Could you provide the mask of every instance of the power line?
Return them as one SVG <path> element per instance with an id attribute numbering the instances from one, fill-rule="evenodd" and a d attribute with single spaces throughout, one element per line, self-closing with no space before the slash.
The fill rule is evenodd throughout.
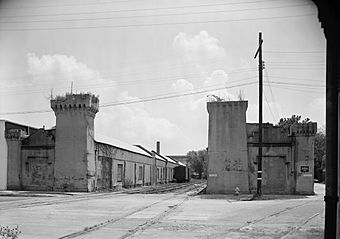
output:
<path id="1" fill-rule="evenodd" d="M 272 111 L 269 103 L 266 96 L 265 91 L 264 94 L 265 100 L 267 104 L 272 117 L 274 122 L 276 121 L 275 117 Z"/>
<path id="2" fill-rule="evenodd" d="M 5 16 L 0 16 L 0 18 L 5 18 L 26 17 L 47 16 L 55 16 L 76 15 L 90 14 L 107 13 L 120 13 L 144 11 L 166 10 L 171 10 L 187 8 L 200 7 L 221 6 L 237 5 L 244 4 L 249 4 L 263 2 L 268 2 L 268 0 L 256 0 L 258 1 L 239 2 L 227 3 L 205 4 L 198 4 L 181 6 L 165 7 L 144 8 L 134 9 L 122 9 L 116 10 L 96 11 L 78 12 L 68 13 L 64 13 L 44 14 L 35 14 L 14 16 L 9 15 Z"/>
<path id="3" fill-rule="evenodd" d="M 148 102 L 158 100 L 168 99 L 187 96 L 209 92 L 217 90 L 234 88 L 237 87 L 250 85 L 256 83 L 256 81 L 252 81 L 254 82 L 242 83 L 244 84 L 238 84 L 230 86 L 226 86 L 208 89 L 207 88 L 213 87 L 211 86 L 203 88 L 200 88 L 200 90 L 186 92 L 178 94 L 166 94 L 148 97 L 140 99 L 136 99 L 127 101 L 120 101 L 109 103 L 104 104 L 106 103 L 100 105 L 101 108 L 111 107 L 114 106 L 132 104 L 137 103 Z M 26 111 L 10 112 L 0 113 L 0 115 L 9 115 L 22 114 L 43 113 L 51 112 L 51 110 L 35 110 L 31 111 Z M 243 79 L 244 80 L 248 80 L 253 78 L 255 77 L 252 77 Z M 217 84 L 220 85 L 222 84 Z"/>
<path id="4" fill-rule="evenodd" d="M 309 63 L 307 64 L 311 63 L 309 64 L 315 64 L 319 63 L 320 65 L 320 63 L 325 64 L 325 61 L 265 61 L 265 63 L 284 64 L 290 63 L 291 64 L 297 63 L 297 64 L 301 63 L 302 64 Z"/>
<path id="5" fill-rule="evenodd" d="M 325 51 L 320 51 L 316 50 L 314 51 L 263 51 L 266 53 L 272 53 L 287 54 L 312 54 L 325 53 Z"/>
<path id="6" fill-rule="evenodd" d="M 145 15 L 122 16 L 120 16 L 100 17 L 94 18 L 82 18 L 62 19 L 40 20 L 33 20 L 27 21 L 29 20 L 19 21 L 2 21 L 2 23 L 8 23 L 12 24 L 21 23 L 31 23 L 40 22 L 38 23 L 45 22 L 43 23 L 52 22 L 60 22 L 81 21 L 94 21 L 101 20 L 122 19 L 140 18 L 151 17 L 157 17 L 178 16 L 182 16 L 193 15 L 202 14 L 221 13 L 234 12 L 253 11 L 271 9 L 287 8 L 294 7 L 298 7 L 309 6 L 309 4 L 298 4 L 300 5 L 295 5 L 279 6 L 271 7 L 249 8 L 243 9 L 225 10 L 203 11 L 194 12 L 178 13 L 159 14 Z"/>
<path id="7" fill-rule="evenodd" d="M 326 68 L 324 67 L 271 67 L 268 69 L 283 70 L 323 70 Z"/>
<path id="8" fill-rule="evenodd" d="M 315 85 L 300 83 L 296 83 L 280 82 L 275 82 L 271 81 L 271 84 L 282 85 L 297 86 L 301 86 L 313 88 L 324 88 L 327 86 L 323 85 Z"/>
<path id="9" fill-rule="evenodd" d="M 276 102 L 275 97 L 272 90 L 269 79 L 268 74 L 268 72 L 266 68 L 265 69 L 265 76 L 268 83 L 271 95 L 274 102 L 275 109 L 278 119 L 280 119 L 280 115 L 276 105 Z"/>
<path id="10" fill-rule="evenodd" d="M 32 9 L 41 8 L 60 7 L 77 6 L 89 6 L 98 5 L 109 4 L 120 3 L 124 3 L 128 2 L 125 0 L 121 0 L 123 1 L 109 1 L 105 2 L 101 1 L 102 2 L 85 3 L 79 4 L 80 3 L 68 4 L 63 4 L 45 5 L 39 5 L 32 7 L 34 6 L 18 6 L 20 5 L 13 7 L 1 7 L 1 9 L 9 9 L 7 10 L 14 9 Z M 131 0 L 130 0 L 128 1 L 133 1 Z M 139 0 L 135 0 L 137 1 Z"/>
<path id="11" fill-rule="evenodd" d="M 269 76 L 272 78 L 283 79 L 288 79 L 295 80 L 304 81 L 317 82 L 321 82 L 323 81 L 317 80 L 308 79 L 302 78 L 289 77 L 275 76 L 271 76 L 273 75 Z"/>
<path id="12" fill-rule="evenodd" d="M 113 25 L 90 26 L 85 26 L 63 27 L 59 27 L 37 28 L 15 28 L 17 29 L 11 28 L 4 28 L 0 29 L 0 31 L 24 31 L 57 30 L 64 30 L 87 29 L 96 29 L 119 28 L 139 27 L 160 26 L 178 25 L 197 24 L 220 23 L 233 22 L 252 21 L 273 19 L 283 19 L 299 17 L 316 16 L 316 14 L 314 13 L 308 13 L 310 14 L 305 14 L 285 16 L 262 17 L 256 18 L 233 19 L 210 20 L 206 20 L 183 22 L 171 22 L 140 24 Z"/>
<path id="13" fill-rule="evenodd" d="M 152 98 L 138 99 L 125 102 L 115 102 L 102 105 L 101 107 L 108 107 L 122 105 L 137 103 L 153 101 L 155 100 L 168 99 L 186 96 L 204 93 L 214 91 L 216 90 L 227 89 L 243 86 L 251 85 L 257 83 L 256 81 L 252 81 L 252 82 L 235 85 L 231 86 L 227 86 L 205 90 L 202 88 L 204 90 L 201 90 L 194 92 L 179 94 L 170 95 L 154 97 Z"/>
<path id="14" fill-rule="evenodd" d="M 323 93 L 319 90 L 324 90 L 322 89 L 318 89 L 314 88 L 316 89 L 310 88 L 297 88 L 295 85 L 293 88 L 289 86 L 276 85 L 272 85 L 271 87 L 292 91 L 300 92 L 313 93 L 313 94 L 318 93 Z M 265 86 L 268 86 L 266 83 Z"/>
<path id="15" fill-rule="evenodd" d="M 141 79 L 132 81 L 116 82 L 108 83 L 107 80 L 101 84 L 98 82 L 90 84 L 81 84 L 76 87 L 76 90 L 85 90 L 99 88 L 107 88 L 119 86 L 142 85 L 153 83 L 159 83 L 173 81 L 184 78 L 186 78 L 200 75 L 197 73 L 191 73 L 189 74 L 184 74 L 177 76 L 164 78 L 160 77 Z M 34 81 L 33 89 L 29 90 L 27 85 L 23 85 L 23 94 L 50 92 L 50 88 L 46 89 L 37 89 L 38 84 Z M 11 95 L 11 93 L 17 95 L 21 93 L 18 89 L 18 86 L 12 86 L 13 89 L 2 91 L 0 91 L 0 94 L 3 93 L 2 95 Z M 68 89 L 69 85 L 69 81 L 60 83 L 66 85 L 63 87 L 53 87 L 54 90 Z M 225 73 L 229 74 L 245 72 L 249 72 L 251 68 L 250 68 L 245 71 L 240 70 L 236 70 Z M 41 86 L 50 86 L 50 82 L 45 84 L 41 84 Z"/>
<path id="16" fill-rule="evenodd" d="M 201 88 L 201 90 L 195 91 L 193 92 L 191 91 L 179 94 L 167 94 L 155 96 L 153 96 L 141 99 L 126 101 L 120 101 L 109 103 L 103 104 L 99 107 L 103 108 L 113 106 L 123 105 L 130 104 L 146 102 L 158 100 L 175 98 L 180 97 L 204 93 L 217 90 L 234 88 L 236 87 L 247 86 L 258 83 L 256 82 L 258 81 L 254 81 L 250 82 L 228 86 L 220 87 L 211 89 Z M 44 113 L 51 112 L 51 110 L 34 110 L 30 111 L 7 112 L 0 113 L 0 115 L 6 115 L 25 114 L 40 113 Z M 277 86 L 272 86 L 275 87 L 286 89 L 290 89 L 285 86 L 295 86 L 293 87 L 301 86 L 305 87 L 311 85 L 301 84 L 294 84 L 283 82 L 271 82 L 271 84 L 277 84 Z M 238 81 L 253 79 L 255 77 L 249 77 L 251 78 L 246 78 Z M 326 86 L 322 85 L 318 85 L 314 87 L 321 88 L 319 87 L 323 88 Z M 307 88 L 309 93 L 309 90 L 313 90 L 313 88 Z M 294 88 L 290 90 L 296 90 L 298 89 Z"/>

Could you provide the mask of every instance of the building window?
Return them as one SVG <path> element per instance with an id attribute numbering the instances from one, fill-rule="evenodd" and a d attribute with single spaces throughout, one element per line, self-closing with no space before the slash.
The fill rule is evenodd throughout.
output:
<path id="1" fill-rule="evenodd" d="M 160 179 L 160 168 L 157 168 L 157 178 Z"/>
<path id="2" fill-rule="evenodd" d="M 25 165 L 26 174 L 29 174 L 29 162 L 26 162 Z"/>
<path id="3" fill-rule="evenodd" d="M 122 175 L 123 177 L 123 165 L 122 164 L 118 164 L 117 169 L 117 180 L 118 182 L 122 182 L 122 177 L 123 179 Z"/>
<path id="4" fill-rule="evenodd" d="M 143 178 L 143 166 L 139 166 L 138 176 L 138 180 L 142 180 Z"/>

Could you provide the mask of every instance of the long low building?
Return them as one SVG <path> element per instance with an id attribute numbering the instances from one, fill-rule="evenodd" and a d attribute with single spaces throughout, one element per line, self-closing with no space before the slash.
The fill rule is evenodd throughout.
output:
<path id="1" fill-rule="evenodd" d="M 88 93 L 86 94 L 67 94 L 63 96 L 59 96 L 51 100 L 51 106 L 56 116 L 56 125 L 53 129 L 36 128 L 0 119 L 0 147 L 1 151 L 0 158 L 1 173 L 0 182 L 0 190 L 39 190 L 62 191 L 88 191 L 118 189 L 122 187 L 131 187 L 171 182 L 174 180 L 174 167 L 183 166 L 176 161 L 160 154 L 158 143 L 158 151 L 148 150 L 141 146 L 130 145 L 115 139 L 103 136 L 94 136 L 94 118 L 99 109 L 99 98 Z"/>

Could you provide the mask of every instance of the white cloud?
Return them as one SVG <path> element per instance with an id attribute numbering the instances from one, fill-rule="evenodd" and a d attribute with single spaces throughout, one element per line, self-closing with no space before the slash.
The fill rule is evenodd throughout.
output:
<path id="1" fill-rule="evenodd" d="M 85 64 L 78 61 L 75 57 L 58 54 L 52 55 L 43 55 L 39 57 L 34 53 L 27 53 L 28 74 L 32 76 L 33 82 L 38 85 L 43 84 L 47 84 L 49 88 L 54 88 L 57 92 L 64 93 L 65 89 L 69 89 L 71 83 L 72 81 L 76 89 L 82 90 L 85 89 L 90 89 L 94 86 L 99 83 L 103 83 L 104 80 L 100 76 L 99 72 L 90 68 Z"/>
<path id="2" fill-rule="evenodd" d="M 189 141 L 177 125 L 164 118 L 152 116 L 145 107 L 144 103 L 136 103 L 132 104 L 121 105 L 110 108 L 101 108 L 96 118 L 95 125 L 97 133 L 103 135 L 117 139 L 131 144 L 154 145 L 155 140 L 160 140 L 169 147 L 176 145 L 180 142 L 186 142 L 180 144 L 186 145 Z M 27 54 L 28 72 L 32 77 L 33 82 L 37 84 L 45 84 L 54 89 L 54 93 L 63 94 L 70 89 L 70 83 L 74 82 L 76 87 L 74 89 L 81 91 L 77 86 L 81 86 L 86 87 L 94 93 L 99 94 L 100 101 L 108 102 L 107 97 L 112 101 L 122 101 L 139 100 L 139 98 L 129 95 L 128 91 L 120 92 L 110 89 L 109 93 L 102 89 L 109 83 L 113 83 L 101 78 L 99 72 L 89 67 L 72 56 L 67 56 L 58 54 L 54 55 L 43 55 L 40 57 L 33 53 Z M 187 89 L 191 84 L 186 85 L 186 81 L 180 81 L 175 87 Z"/>
<path id="3" fill-rule="evenodd" d="M 273 124 L 277 124 L 280 120 L 280 116 L 283 117 L 289 117 L 291 116 L 286 116 L 282 114 L 283 111 L 281 106 L 278 102 L 268 101 L 268 104 L 264 99 L 263 106 L 263 122 L 268 122 Z M 247 116 L 247 122 L 258 122 L 259 118 L 259 111 L 258 104 L 253 104 L 249 103 L 248 105 Z"/>
<path id="4" fill-rule="evenodd" d="M 227 83 L 229 79 L 228 80 L 228 76 L 224 70 L 216 70 L 214 71 L 213 71 L 210 77 L 206 77 L 208 78 L 204 81 L 204 86 L 207 87 L 216 86 L 214 87 L 222 86 L 222 85 Z"/>
<path id="5" fill-rule="evenodd" d="M 188 138 L 186 138 L 179 127 L 165 118 L 155 117 L 150 114 L 145 108 L 144 103 L 138 103 L 134 104 L 120 105 L 113 108 L 102 108 L 98 117 L 100 117 L 100 121 L 98 124 L 98 130 L 126 142 L 133 144 L 140 144 L 148 146 L 153 145 L 158 139 L 167 145 L 175 145 L 179 142 L 189 142 Z M 126 91 L 118 94 L 119 101 L 123 101 L 138 100 L 138 98 L 130 96 Z"/>
<path id="6" fill-rule="evenodd" d="M 179 109 L 184 112 L 189 110 L 194 111 L 200 108 L 205 108 L 205 105 L 208 99 L 211 99 L 211 95 L 217 96 L 226 100 L 235 100 L 236 98 L 235 96 L 229 93 L 227 89 L 221 89 L 213 90 L 213 89 L 219 88 L 223 88 L 227 84 L 228 80 L 228 76 L 224 70 L 216 70 L 208 77 L 207 77 L 203 84 L 204 89 L 212 90 L 203 95 L 198 97 L 194 95 L 187 96 L 183 99 L 178 102 Z M 174 82 L 172 86 L 173 91 L 178 92 L 189 92 L 194 90 L 194 86 L 189 80 L 181 79 Z"/>
<path id="7" fill-rule="evenodd" d="M 306 108 L 305 117 L 307 117 L 314 121 L 318 123 L 318 127 L 325 125 L 326 104 L 326 98 L 324 97 L 318 97 L 320 98 L 316 98 L 309 103 Z"/>
<path id="8" fill-rule="evenodd" d="M 194 87 L 192 83 L 184 79 L 180 79 L 176 81 L 172 84 L 172 89 L 176 92 L 190 91 L 194 89 Z"/>
<path id="9" fill-rule="evenodd" d="M 208 32 L 203 30 L 196 35 L 192 35 L 185 33 L 181 32 L 174 38 L 173 45 L 174 49 L 179 50 L 183 53 L 186 58 L 190 60 L 203 60 L 208 58 L 221 57 L 225 57 L 225 52 L 224 48 L 219 45 L 219 40 L 208 34 Z"/>
<path id="10" fill-rule="evenodd" d="M 204 87 L 208 87 L 208 89 L 221 88 L 225 86 L 227 86 L 227 84 L 229 80 L 227 73 L 223 70 L 216 70 L 212 72 L 212 73 L 204 82 Z M 209 95 L 215 95 L 223 99 L 228 100 L 234 100 L 237 98 L 232 94 L 230 94 L 226 88 L 222 89 L 216 90 L 209 92 Z"/>

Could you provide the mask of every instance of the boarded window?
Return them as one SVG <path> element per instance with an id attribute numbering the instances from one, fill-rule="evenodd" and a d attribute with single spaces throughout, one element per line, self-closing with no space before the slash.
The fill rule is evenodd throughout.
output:
<path id="1" fill-rule="evenodd" d="M 138 180 L 142 180 L 143 178 L 143 166 L 139 166 L 138 175 Z"/>
<path id="2" fill-rule="evenodd" d="M 118 164 L 117 169 L 117 180 L 118 182 L 122 182 L 123 174 L 123 165 L 122 164 Z"/>

